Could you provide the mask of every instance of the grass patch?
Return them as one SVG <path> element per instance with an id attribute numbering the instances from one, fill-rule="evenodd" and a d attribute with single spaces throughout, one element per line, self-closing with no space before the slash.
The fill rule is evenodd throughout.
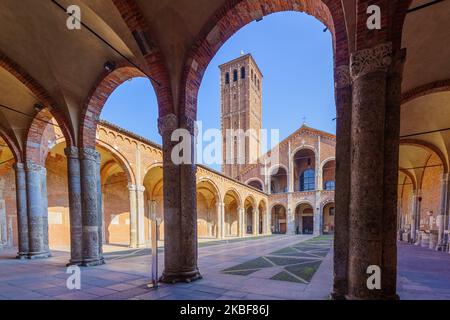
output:
<path id="1" fill-rule="evenodd" d="M 277 255 L 294 254 L 299 252 L 290 247 L 286 247 L 286 248 L 281 249 L 271 253 L 271 255 Z"/>
<path id="2" fill-rule="evenodd" d="M 224 272 L 225 274 L 241 276 L 247 276 L 257 271 L 259 271 L 259 269 L 256 269 L 252 270 L 246 270 L 230 271 Z"/>
<path id="3" fill-rule="evenodd" d="M 304 283 L 304 282 L 294 277 L 290 274 L 284 271 L 283 271 L 270 278 L 273 280 L 283 281 L 290 282 L 300 283 Z"/>
<path id="4" fill-rule="evenodd" d="M 322 262 L 318 261 L 306 264 L 290 266 L 285 268 L 287 270 L 292 273 L 308 282 L 310 282 L 312 278 L 316 272 Z"/>
<path id="5" fill-rule="evenodd" d="M 300 259 L 294 258 L 288 258 L 268 256 L 269 257 L 265 257 L 268 259 L 278 266 L 283 266 L 301 263 L 304 262 Z"/>
<path id="6" fill-rule="evenodd" d="M 239 270 L 237 271 L 244 270 L 249 270 L 251 269 L 256 270 L 264 268 L 272 267 L 272 264 L 263 258 L 261 257 L 260 257 L 255 259 L 232 267 L 227 269 L 223 270 L 223 272 L 227 272 L 234 271 Z"/>
<path id="7" fill-rule="evenodd" d="M 255 240 L 269 238 L 274 236 L 272 235 L 269 235 L 265 236 L 257 236 L 253 237 L 239 238 L 223 240 L 216 240 L 212 241 L 200 242 L 198 243 L 198 247 L 205 247 L 223 244 L 233 243 L 251 240 Z"/>

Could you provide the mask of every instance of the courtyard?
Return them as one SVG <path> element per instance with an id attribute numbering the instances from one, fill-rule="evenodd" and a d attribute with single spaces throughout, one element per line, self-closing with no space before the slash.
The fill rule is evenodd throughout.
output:
<path id="1" fill-rule="evenodd" d="M 69 290 L 66 286 L 67 275 L 65 265 L 68 253 L 63 251 L 53 251 L 53 256 L 46 260 L 22 261 L 14 259 L 14 251 L 3 251 L 0 256 L 0 299 L 53 300 L 120 300 L 124 299 L 141 300 L 284 300 L 327 300 L 332 287 L 332 238 L 328 236 L 315 237 L 311 236 L 276 235 L 242 239 L 203 242 L 199 243 L 199 267 L 202 271 L 203 279 L 192 283 L 181 283 L 174 285 L 163 284 L 157 289 L 149 289 L 151 249 L 127 249 L 109 246 L 105 247 L 106 264 L 98 267 L 81 269 L 81 290 Z M 450 273 L 446 267 L 450 261 L 450 255 L 415 246 L 400 244 L 399 249 L 398 291 L 401 299 L 450 299 Z M 162 270 L 163 252 L 161 247 L 160 252 L 160 270 Z M 304 272 L 297 272 L 302 265 L 316 268 L 303 268 Z"/>

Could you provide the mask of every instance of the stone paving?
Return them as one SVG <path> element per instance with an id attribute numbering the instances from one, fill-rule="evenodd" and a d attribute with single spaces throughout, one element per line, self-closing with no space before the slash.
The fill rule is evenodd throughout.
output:
<path id="1" fill-rule="evenodd" d="M 146 285 L 149 281 L 150 267 L 149 249 L 133 250 L 120 249 L 120 254 L 109 248 L 106 256 L 107 264 L 92 268 L 82 268 L 81 290 L 68 290 L 66 286 L 67 275 L 65 264 L 68 260 L 68 252 L 53 251 L 53 257 L 45 260 L 21 261 L 14 259 L 14 251 L 0 251 L 0 299 L 25 299 L 29 300 L 52 299 L 83 300 L 100 299 L 111 300 L 123 299 L 150 300 L 163 299 L 204 300 L 217 299 L 221 300 L 310 299 L 327 299 L 332 287 L 332 250 L 326 255 L 309 283 L 292 282 L 273 280 L 273 276 L 282 271 L 283 267 L 263 268 L 246 276 L 225 274 L 221 271 L 289 247 L 297 247 L 300 242 L 310 240 L 312 236 L 273 236 L 228 243 L 217 242 L 199 247 L 199 267 L 204 279 L 188 284 L 162 285 L 157 289 L 148 289 Z M 450 299 L 450 254 L 432 251 L 428 249 L 403 244 L 399 244 L 399 294 L 402 299 Z M 160 255 L 160 270 L 162 270 L 163 253 Z"/>

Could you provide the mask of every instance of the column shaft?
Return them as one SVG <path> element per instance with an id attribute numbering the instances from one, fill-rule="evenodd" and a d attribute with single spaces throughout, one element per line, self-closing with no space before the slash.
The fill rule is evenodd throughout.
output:
<path id="1" fill-rule="evenodd" d="M 334 244 L 334 279 L 332 295 L 333 299 L 344 299 L 347 292 L 348 270 L 349 238 L 349 222 L 350 194 L 351 184 L 350 180 L 351 174 L 351 129 L 352 107 L 352 93 L 349 69 L 349 66 L 344 65 L 336 68 L 335 76 L 336 80 L 336 101 L 337 113 L 336 136 L 336 164 L 335 177 L 336 181 L 335 200 L 335 221 Z"/>
<path id="2" fill-rule="evenodd" d="M 351 71 L 353 79 L 352 122 L 351 198 L 350 203 L 350 230 L 348 280 L 348 299 L 377 299 L 382 297 L 381 290 L 370 290 L 367 285 L 368 276 L 367 271 L 370 266 L 382 266 L 383 237 L 384 183 L 384 141 L 386 102 L 387 69 L 390 65 L 391 45 L 386 44 L 373 48 L 359 51 L 353 54 Z"/>
<path id="3" fill-rule="evenodd" d="M 15 171 L 16 185 L 16 199 L 17 213 L 18 235 L 18 253 L 17 258 L 22 259 L 27 257 L 29 253 L 29 239 L 28 228 L 27 205 L 26 182 L 26 177 L 25 168 L 23 163 L 16 163 L 14 166 Z"/>
<path id="4" fill-rule="evenodd" d="M 65 153 L 67 157 L 68 181 L 69 204 L 70 226 L 70 234 L 71 256 L 69 264 L 72 265 L 76 265 L 81 264 L 82 260 L 82 220 L 81 197 L 80 165 L 79 152 L 78 148 L 75 147 L 65 148 Z"/>
<path id="5" fill-rule="evenodd" d="M 81 167 L 81 186 L 82 208 L 82 266 L 92 266 L 99 265 L 104 263 L 101 250 L 101 221 L 102 217 L 98 215 L 101 211 L 101 190 L 99 165 L 100 155 L 94 149 L 88 148 L 80 149 Z"/>
<path id="6" fill-rule="evenodd" d="M 164 200 L 164 237 L 171 240 L 164 242 L 165 249 L 164 260 L 164 271 L 160 281 L 167 283 L 188 282 L 201 278 L 197 265 L 197 226 L 196 203 L 196 166 L 194 162 L 195 147 L 194 138 L 194 123 L 187 121 L 181 125 L 187 129 L 183 130 L 185 134 L 182 139 L 185 146 L 187 142 L 189 150 L 183 150 L 183 152 L 191 152 L 191 164 L 179 164 L 174 162 L 172 158 L 172 151 L 179 142 L 171 139 L 173 131 L 179 128 L 179 120 L 174 114 L 171 114 L 159 119 L 159 129 L 163 142 L 163 178 Z"/>
<path id="7" fill-rule="evenodd" d="M 29 248 L 29 252 L 28 256 L 30 259 L 45 258 L 50 257 L 50 254 L 48 246 L 48 230 L 44 230 L 48 227 L 48 217 L 46 193 L 46 168 L 28 161 L 26 164 L 26 182 L 27 198 L 28 220 Z"/>
<path id="8" fill-rule="evenodd" d="M 137 217 L 137 246 L 140 247 L 144 247 L 146 243 L 145 234 L 145 187 L 143 186 L 138 186 L 136 191 L 137 195 L 136 194 L 137 204 L 137 213 L 136 211 Z"/>
<path id="9" fill-rule="evenodd" d="M 130 213 L 130 247 L 133 248 L 137 248 L 138 244 L 137 233 L 137 203 L 136 190 L 136 186 L 132 185 L 129 185 L 129 191 Z"/>

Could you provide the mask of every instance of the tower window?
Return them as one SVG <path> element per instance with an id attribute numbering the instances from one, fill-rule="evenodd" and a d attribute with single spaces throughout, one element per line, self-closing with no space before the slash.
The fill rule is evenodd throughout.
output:
<path id="1" fill-rule="evenodd" d="M 245 79 L 246 75 L 246 71 L 245 67 L 242 67 L 241 70 L 241 79 Z"/>
<path id="2" fill-rule="evenodd" d="M 225 75 L 225 84 L 229 84 L 230 82 L 230 74 L 227 72 Z"/>
<path id="3" fill-rule="evenodd" d="M 312 169 L 308 169 L 304 171 L 300 177 L 300 190 L 301 192 L 310 191 L 314 191 L 315 189 L 315 171 Z"/>
<path id="4" fill-rule="evenodd" d="M 233 72 L 233 80 L 235 83 L 238 79 L 238 71 L 235 69 Z"/>

